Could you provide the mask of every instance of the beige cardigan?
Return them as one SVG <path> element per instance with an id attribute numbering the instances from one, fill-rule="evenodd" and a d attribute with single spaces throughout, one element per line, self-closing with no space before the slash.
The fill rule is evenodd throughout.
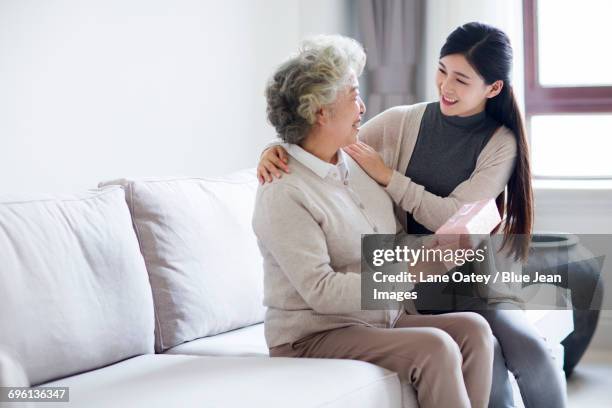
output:
<path id="1" fill-rule="evenodd" d="M 420 103 L 415 105 L 394 107 L 377 115 L 362 126 L 358 136 L 360 140 L 373 147 L 382 157 L 386 165 L 394 170 L 391 180 L 386 189 L 395 204 L 395 211 L 398 219 L 406 230 L 406 212 L 410 212 L 415 220 L 430 230 L 435 231 L 465 203 L 496 197 L 503 192 L 513 170 L 517 154 L 517 143 L 511 131 L 503 126 L 498 129 L 483 149 L 478 157 L 474 171 L 470 178 L 458 185 L 448 197 L 440 197 L 425 190 L 424 186 L 417 184 L 405 175 L 419 132 L 421 122 L 427 103 Z"/>
<path id="2" fill-rule="evenodd" d="M 382 328 L 391 328 L 400 316 L 399 307 L 389 310 L 362 310 L 361 297 L 361 235 L 374 233 L 395 234 L 399 227 L 393 213 L 393 204 L 387 193 L 348 156 L 346 161 L 349 171 L 346 183 L 327 177 L 323 178 L 290 155 L 288 164 L 292 173 L 258 187 L 252 225 L 264 260 L 264 304 L 267 308 L 264 322 L 265 336 L 268 347 L 294 342 L 314 333 L 352 325 L 363 325 Z"/>

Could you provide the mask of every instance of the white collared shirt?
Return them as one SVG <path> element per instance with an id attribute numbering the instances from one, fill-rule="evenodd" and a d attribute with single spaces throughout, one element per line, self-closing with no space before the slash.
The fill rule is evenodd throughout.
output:
<path id="1" fill-rule="evenodd" d="M 331 164 L 320 159 L 302 148 L 297 144 L 283 143 L 282 145 L 290 155 L 323 179 L 328 178 L 336 179 L 343 183 L 348 180 L 349 172 L 345 155 L 346 153 L 341 149 L 338 150 L 337 158 L 338 158 L 337 164 Z"/>

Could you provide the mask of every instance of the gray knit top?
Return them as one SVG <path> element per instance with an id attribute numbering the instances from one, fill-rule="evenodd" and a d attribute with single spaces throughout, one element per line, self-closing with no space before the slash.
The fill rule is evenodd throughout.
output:
<path id="1" fill-rule="evenodd" d="M 424 186 L 430 192 L 441 197 L 446 197 L 462 182 L 468 179 L 474 171 L 478 157 L 500 124 L 483 111 L 469 117 L 447 116 L 442 114 L 438 101 L 427 105 L 421 123 L 417 140 L 405 174 L 416 183 Z M 407 213 L 407 231 L 413 234 L 427 234 L 432 232 L 414 219 L 413 214 Z"/>

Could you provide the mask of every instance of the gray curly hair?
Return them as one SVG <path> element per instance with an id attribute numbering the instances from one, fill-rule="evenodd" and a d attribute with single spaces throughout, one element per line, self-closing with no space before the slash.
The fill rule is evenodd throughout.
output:
<path id="1" fill-rule="evenodd" d="M 353 71 L 357 77 L 361 75 L 366 61 L 365 51 L 359 42 L 353 39 L 339 35 L 321 35 L 305 40 L 297 53 L 279 67 L 268 82 L 265 93 L 267 101 L 267 119 L 275 128 L 279 136 L 287 143 L 298 144 L 304 139 L 316 120 L 316 113 L 320 108 L 328 106 L 334 103 L 340 91 L 348 85 Z"/>

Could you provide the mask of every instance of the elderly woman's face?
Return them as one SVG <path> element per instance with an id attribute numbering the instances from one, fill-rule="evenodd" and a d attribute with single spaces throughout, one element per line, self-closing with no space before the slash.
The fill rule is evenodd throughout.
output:
<path id="1" fill-rule="evenodd" d="M 365 106 L 359 94 L 359 82 L 353 73 L 349 83 L 344 90 L 340 92 L 332 108 L 332 112 L 330 119 L 326 125 L 329 132 L 336 141 L 339 147 L 343 147 L 355 143 L 357 134 L 361 123 L 361 118 L 365 110 Z"/>

